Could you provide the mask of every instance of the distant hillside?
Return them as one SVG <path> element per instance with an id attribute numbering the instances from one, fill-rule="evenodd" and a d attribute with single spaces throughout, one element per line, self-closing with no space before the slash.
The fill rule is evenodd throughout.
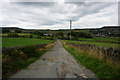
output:
<path id="1" fill-rule="evenodd" d="M 3 31 L 4 30 L 24 30 L 24 29 L 16 27 L 1 27 Z"/>
<path id="2" fill-rule="evenodd" d="M 105 27 L 101 27 L 104 28 L 120 28 L 120 26 L 103 26 Z"/>
<path id="3" fill-rule="evenodd" d="M 115 37 L 119 37 L 120 33 L 120 26 L 105 26 L 101 28 L 91 28 L 87 29 L 89 28 L 85 29 L 71 29 L 78 32 L 80 32 L 87 33 L 92 35 L 95 36 L 108 37 L 106 36 L 110 37 L 108 36 Z M 67 32 L 71 30 L 69 29 L 61 29 L 57 30 L 43 29 L 24 29 L 16 27 L 2 27 L 1 26 L 2 30 L 3 33 L 14 32 L 17 30 L 19 30 L 19 32 L 24 33 L 33 33 L 37 31 L 37 32 L 46 33 L 50 34 L 50 33 L 54 34 L 60 32 L 66 33 Z"/>
<path id="4" fill-rule="evenodd" d="M 90 32 L 95 36 L 107 37 L 111 37 L 109 36 L 114 37 L 120 37 L 119 34 L 120 36 L 120 26 L 104 26 L 104 27 L 96 29 L 91 29 Z"/>

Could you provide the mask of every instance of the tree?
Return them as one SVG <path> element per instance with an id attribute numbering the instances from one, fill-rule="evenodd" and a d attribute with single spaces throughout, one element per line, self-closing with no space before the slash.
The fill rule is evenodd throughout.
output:
<path id="1" fill-rule="evenodd" d="M 15 30 L 15 33 L 21 33 L 21 30 Z"/>
<path id="2" fill-rule="evenodd" d="M 63 37 L 65 35 L 63 34 L 65 33 L 61 32 L 60 31 L 59 36 Z"/>
<path id="3" fill-rule="evenodd" d="M 92 36 L 91 35 L 87 33 L 79 32 L 71 31 L 71 36 L 74 37 L 75 41 L 76 40 L 80 37 L 88 38 L 92 38 Z M 70 32 L 66 34 L 68 35 L 69 36 L 70 36 Z"/>
<path id="4" fill-rule="evenodd" d="M 33 36 L 34 35 L 30 34 L 29 38 L 33 38 Z"/>
<path id="5" fill-rule="evenodd" d="M 9 33 L 11 31 L 9 30 L 2 30 L 2 33 Z"/>
<path id="6" fill-rule="evenodd" d="M 39 31 L 37 31 L 35 32 L 33 33 L 39 36 L 43 36 L 43 33 Z"/>
<path id="7" fill-rule="evenodd" d="M 59 32 L 55 34 L 55 36 L 60 37 L 64 37 L 64 33 L 63 32 Z"/>

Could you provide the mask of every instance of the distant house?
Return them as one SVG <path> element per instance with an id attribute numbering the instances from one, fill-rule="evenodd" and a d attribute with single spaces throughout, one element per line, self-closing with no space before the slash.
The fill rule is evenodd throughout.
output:
<path id="1" fill-rule="evenodd" d="M 42 35 L 47 36 L 50 35 L 46 33 Z"/>
<path id="2" fill-rule="evenodd" d="M 54 34 L 49 34 L 51 36 Z"/>
<path id="3" fill-rule="evenodd" d="M 93 35 L 101 37 L 109 37 L 107 36 L 115 37 L 119 37 L 120 33 L 120 26 L 107 26 L 100 28 L 93 30 L 92 29 Z"/>

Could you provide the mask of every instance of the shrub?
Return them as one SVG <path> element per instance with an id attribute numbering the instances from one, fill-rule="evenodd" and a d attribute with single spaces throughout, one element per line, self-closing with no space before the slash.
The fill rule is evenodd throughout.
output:
<path id="1" fill-rule="evenodd" d="M 29 38 L 33 38 L 33 37 L 32 33 L 29 37 Z"/>
<path id="2" fill-rule="evenodd" d="M 54 40 L 54 37 L 52 36 L 51 35 L 50 40 Z"/>
<path id="3" fill-rule="evenodd" d="M 28 45 L 30 46 L 26 46 L 23 51 L 28 57 L 32 57 L 37 56 L 38 51 L 37 53 L 37 47 L 32 45 Z"/>
<path id="4" fill-rule="evenodd" d="M 6 55 L 2 54 L 2 67 L 7 67 L 7 65 L 10 65 L 12 61 L 11 57 L 8 55 Z"/>
<path id="5" fill-rule="evenodd" d="M 93 37 L 89 34 L 85 33 L 84 32 L 82 37 L 88 38 L 92 38 Z"/>
<path id="6" fill-rule="evenodd" d="M 21 59 L 26 59 L 27 58 L 26 54 L 23 53 L 25 52 L 19 51 L 16 49 L 17 50 L 13 50 L 11 54 L 11 56 L 12 60 Z"/>
<path id="7" fill-rule="evenodd" d="M 5 67 L 9 67 L 7 66 L 12 65 L 12 63 L 13 61 L 22 60 L 20 59 L 25 60 L 27 59 L 27 57 L 22 51 L 18 51 L 17 49 L 15 50 L 13 50 L 10 55 L 8 55 L 2 54 L 2 66 Z"/>
<path id="8" fill-rule="evenodd" d="M 37 39 L 41 39 L 40 35 L 39 37 L 38 35 Z"/>
<path id="9" fill-rule="evenodd" d="M 18 52 L 19 54 L 18 50 L 13 50 L 11 54 L 11 57 L 14 61 L 14 59 L 19 57 Z"/>
<path id="10" fill-rule="evenodd" d="M 24 38 L 26 37 L 22 35 L 19 37 Z"/>
<path id="11" fill-rule="evenodd" d="M 20 58 L 23 59 L 27 59 L 27 55 L 22 51 L 18 51 L 20 52 L 18 53 Z"/>

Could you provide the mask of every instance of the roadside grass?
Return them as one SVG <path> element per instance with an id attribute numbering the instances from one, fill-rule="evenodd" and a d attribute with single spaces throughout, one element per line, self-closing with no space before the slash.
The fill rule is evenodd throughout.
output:
<path id="1" fill-rule="evenodd" d="M 2 47 L 14 47 L 19 46 L 32 45 L 45 44 L 52 42 L 54 40 L 43 40 L 39 39 L 27 38 L 2 38 Z"/>
<path id="2" fill-rule="evenodd" d="M 28 65 L 32 63 L 38 59 L 39 57 L 45 53 L 45 49 L 44 51 L 40 51 L 38 55 L 39 56 L 34 57 L 30 57 L 25 60 L 23 59 L 19 60 L 15 60 L 11 62 L 10 61 L 10 65 L 5 67 L 6 68 L 2 68 L 2 77 L 5 78 L 9 78 L 10 76 L 23 69 L 26 69 Z"/>
<path id="3" fill-rule="evenodd" d="M 21 57 L 17 56 L 13 55 L 13 51 L 12 53 L 11 51 L 12 54 L 8 55 L 2 55 L 2 62 L 3 60 L 2 65 L 2 75 L 3 79 L 6 78 L 8 78 L 17 72 L 18 72 L 23 69 L 26 69 L 28 66 L 29 65 L 38 59 L 47 51 L 52 47 L 56 44 L 55 43 L 51 43 L 46 46 L 44 46 L 44 47 L 39 49 L 37 48 L 33 49 L 35 48 L 32 49 L 32 46 L 28 46 L 27 49 L 25 47 L 25 51 L 24 50 L 21 55 L 21 52 L 17 51 L 17 53 L 16 52 L 14 53 L 19 55 L 22 56 L 24 54 L 25 54 L 24 57 Z M 30 50 L 31 52 L 35 50 L 37 52 L 31 54 L 33 54 L 34 55 L 36 56 L 26 56 L 30 53 L 29 52 L 24 52 L 29 50 Z M 15 56 L 15 58 L 12 58 L 12 56 Z"/>
<path id="4" fill-rule="evenodd" d="M 99 60 L 95 58 L 94 58 L 91 56 L 87 55 L 87 53 L 83 53 L 81 52 L 77 49 L 72 46 L 65 45 L 63 41 L 62 42 L 64 47 L 70 54 L 74 56 L 74 57 L 78 62 L 79 63 L 84 66 L 88 69 L 89 69 L 96 74 L 94 75 L 99 78 L 105 80 L 103 79 L 116 80 L 120 80 L 120 76 L 119 78 L 120 74 L 120 69 L 115 67 L 114 65 L 109 64 L 105 61 L 103 60 Z"/>
<path id="5" fill-rule="evenodd" d="M 65 40 L 65 42 L 69 43 L 82 44 L 90 44 L 95 45 L 99 47 L 113 47 L 120 48 L 118 43 L 110 43 L 100 42 L 96 42 L 84 41 L 71 41 Z"/>

